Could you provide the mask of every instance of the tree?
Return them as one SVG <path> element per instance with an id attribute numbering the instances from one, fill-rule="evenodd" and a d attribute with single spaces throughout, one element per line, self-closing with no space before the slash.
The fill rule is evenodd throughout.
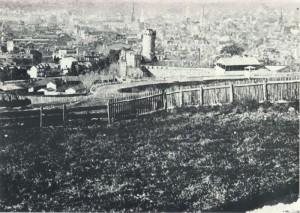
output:
<path id="1" fill-rule="evenodd" d="M 108 54 L 110 64 L 118 62 L 119 58 L 120 50 L 110 50 L 109 52 L 109 56 Z"/>
<path id="2" fill-rule="evenodd" d="M 1 46 L 1 51 L 2 53 L 6 53 L 7 51 L 7 47 L 5 46 Z"/>
<path id="3" fill-rule="evenodd" d="M 240 55 L 245 51 L 244 48 L 241 47 L 236 44 L 232 44 L 230 45 L 224 46 L 221 51 L 221 54 L 230 54 L 231 56 L 236 55 Z"/>
<path id="4" fill-rule="evenodd" d="M 73 76 L 78 76 L 80 72 L 79 67 L 79 65 L 78 64 L 73 62 L 71 65 L 71 68 L 69 72 L 68 71 L 68 75 Z"/>
<path id="5" fill-rule="evenodd" d="M 54 63 L 58 64 L 60 60 L 60 58 L 55 56 L 54 57 L 53 59 Z"/>
<path id="6" fill-rule="evenodd" d="M 33 61 L 32 59 L 33 65 L 36 65 L 42 62 L 42 53 L 36 50 L 30 50 L 30 53 L 33 57 Z"/>

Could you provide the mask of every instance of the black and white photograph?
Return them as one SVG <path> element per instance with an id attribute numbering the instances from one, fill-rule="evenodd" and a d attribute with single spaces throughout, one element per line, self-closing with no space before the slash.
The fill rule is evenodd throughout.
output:
<path id="1" fill-rule="evenodd" d="M 0 212 L 236 212 L 259 213 L 300 213 L 299 175 L 300 127 L 299 101 L 300 97 L 300 0 L 0 0 Z"/>

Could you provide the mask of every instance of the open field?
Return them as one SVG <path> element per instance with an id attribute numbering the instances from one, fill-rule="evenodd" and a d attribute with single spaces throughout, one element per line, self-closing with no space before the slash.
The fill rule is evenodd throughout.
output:
<path id="1" fill-rule="evenodd" d="M 289 201 L 295 200 L 295 196 L 298 192 L 298 157 L 299 123 L 298 114 L 284 105 L 253 107 L 247 110 L 242 106 L 222 107 L 181 110 L 176 113 L 164 113 L 127 121 L 117 122 L 109 126 L 84 126 L 84 123 L 75 128 L 56 128 L 52 127 L 31 129 L 0 130 L 0 211 L 43 211 L 77 211 L 128 210 L 138 211 L 155 210 L 163 211 L 204 210 L 243 210 L 256 208 L 268 201 L 279 199 L 283 196 L 290 196 Z"/>

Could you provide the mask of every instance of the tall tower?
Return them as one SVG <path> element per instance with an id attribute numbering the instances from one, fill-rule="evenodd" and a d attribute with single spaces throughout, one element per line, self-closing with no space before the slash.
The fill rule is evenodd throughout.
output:
<path id="1" fill-rule="evenodd" d="M 295 23 L 298 28 L 300 27 L 299 25 L 300 21 L 299 18 L 300 20 L 300 9 L 298 8 L 296 8 L 295 17 Z"/>
<path id="2" fill-rule="evenodd" d="M 132 2 L 132 9 L 131 18 L 131 22 L 135 22 L 135 13 L 134 2 Z"/>
<path id="3" fill-rule="evenodd" d="M 155 31 L 151 29 L 147 29 L 143 31 L 142 38 L 142 56 L 145 62 L 152 62 L 155 56 L 155 47 L 156 31 Z"/>

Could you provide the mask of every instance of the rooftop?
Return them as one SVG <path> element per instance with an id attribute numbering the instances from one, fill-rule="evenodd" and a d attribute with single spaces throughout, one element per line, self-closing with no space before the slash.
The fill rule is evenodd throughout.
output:
<path id="1" fill-rule="evenodd" d="M 243 65 L 247 66 L 248 65 L 261 65 L 260 63 L 256 58 L 252 57 L 247 57 L 233 56 L 235 57 L 225 58 L 221 58 L 215 63 L 217 64 L 221 64 L 226 66 Z"/>

